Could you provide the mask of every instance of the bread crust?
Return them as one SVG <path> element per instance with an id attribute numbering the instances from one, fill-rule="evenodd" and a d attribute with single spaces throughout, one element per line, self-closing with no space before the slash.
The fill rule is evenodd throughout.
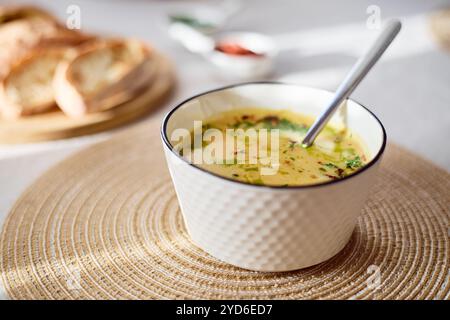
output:
<path id="1" fill-rule="evenodd" d="M 5 24 L 10 22 L 33 17 L 39 17 L 43 18 L 57 22 L 57 18 L 45 10 L 31 5 L 15 5 L 1 6 L 0 4 L 0 25 Z"/>

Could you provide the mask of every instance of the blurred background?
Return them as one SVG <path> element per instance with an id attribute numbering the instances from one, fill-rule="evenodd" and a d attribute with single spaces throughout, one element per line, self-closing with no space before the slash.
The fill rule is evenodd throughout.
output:
<path id="1" fill-rule="evenodd" d="M 256 31 L 272 36 L 281 50 L 275 62 L 274 74 L 266 78 L 306 84 L 333 90 L 378 30 L 366 27 L 371 15 L 370 6 L 378 6 L 381 21 L 393 17 L 402 18 L 404 26 L 398 38 L 377 67 L 369 75 L 352 96 L 376 113 L 386 125 L 390 139 L 417 151 L 442 166 L 450 170 L 450 154 L 447 140 L 450 133 L 450 60 L 449 51 L 439 47 L 429 27 L 430 14 L 450 5 L 450 1 L 434 0 L 366 1 L 362 0 L 324 1 L 279 0 L 275 1 L 248 0 L 234 2 L 239 6 L 219 31 Z M 220 77 L 204 59 L 188 52 L 170 38 L 167 31 L 167 15 L 171 12 L 188 12 L 195 7 L 207 7 L 218 8 L 224 1 L 207 0 L 199 1 L 188 1 L 108 0 L 6 1 L 0 3 L 29 4 L 40 5 L 62 18 L 68 16 L 67 9 L 70 5 L 78 5 L 81 11 L 81 28 L 100 33 L 136 37 L 147 41 L 170 57 L 176 65 L 179 81 L 178 91 L 169 106 L 181 99 L 207 89 L 238 81 Z"/>
<path id="2" fill-rule="evenodd" d="M 265 0 L 225 1 L 208 0 L 196 1 L 105 0 L 7 1 L 0 0 L 0 4 L 32 4 L 47 9 L 64 21 L 70 16 L 68 8 L 74 5 L 80 9 L 81 30 L 105 35 L 131 37 L 142 39 L 169 57 L 176 67 L 177 86 L 172 97 L 148 117 L 159 117 L 182 100 L 200 92 L 244 80 L 223 74 L 202 56 L 191 53 L 169 36 L 169 15 L 174 13 L 188 15 L 201 9 L 206 13 L 206 19 L 218 22 L 216 34 L 237 31 L 249 31 L 258 32 L 271 37 L 279 53 L 273 60 L 273 71 L 259 79 L 285 81 L 334 90 L 356 60 L 379 31 L 379 24 L 391 17 L 400 18 L 404 24 L 399 36 L 377 65 L 354 93 L 352 97 L 373 111 L 385 124 L 389 140 L 416 152 L 440 166 L 450 171 L 450 48 L 448 44 L 450 25 L 448 18 L 432 29 L 433 20 L 437 11 L 444 15 L 450 6 L 449 0 L 385 0 L 371 1 L 359 0 L 325 1 L 282 0 L 272 1 Z M 0 209 L 6 210 L 26 184 L 30 182 L 46 168 L 80 147 L 110 137 L 110 132 L 64 140 L 24 145 L 0 146 L 0 179 L 8 191 L 0 205 Z M 33 167 L 29 165 L 31 156 L 33 160 Z M 114 131 L 125 130 L 128 126 Z"/>

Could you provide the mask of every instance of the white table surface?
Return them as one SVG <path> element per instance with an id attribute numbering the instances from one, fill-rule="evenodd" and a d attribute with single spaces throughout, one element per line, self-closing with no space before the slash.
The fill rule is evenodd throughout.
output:
<path id="1" fill-rule="evenodd" d="M 377 114 L 386 127 L 389 139 L 416 152 L 450 171 L 450 53 L 440 49 L 433 40 L 428 27 L 428 13 L 445 6 L 449 1 L 404 0 L 400 1 L 379 0 L 376 4 L 381 8 L 381 18 L 400 17 L 403 22 L 403 30 L 391 48 L 352 96 Z M 374 1 L 352 0 L 339 1 L 259 0 L 241 0 L 242 9 L 226 25 L 225 30 L 235 31 L 242 30 L 263 32 L 272 36 L 282 50 L 276 62 L 276 72 L 270 79 L 294 82 L 333 90 L 376 33 L 366 27 L 367 8 Z M 6 1 L 0 0 L 0 4 L 13 2 L 41 4 L 65 20 L 67 7 L 73 4 L 80 6 L 82 29 L 106 34 L 138 37 L 151 42 L 157 48 L 171 57 L 177 68 L 179 85 L 173 97 L 161 110 L 150 117 L 159 116 L 183 99 L 207 89 L 236 82 L 236 80 L 222 78 L 201 59 L 186 52 L 168 38 L 164 26 L 165 12 L 181 8 L 190 8 L 194 5 L 215 5 L 217 1 L 128 1 L 110 0 Z M 24 189 L 46 169 L 82 147 L 107 138 L 115 132 L 127 130 L 132 124 L 119 129 L 89 136 L 51 142 L 12 146 L 0 145 L 0 226 L 13 203 Z M 6 297 L 0 284 L 0 299 Z"/>

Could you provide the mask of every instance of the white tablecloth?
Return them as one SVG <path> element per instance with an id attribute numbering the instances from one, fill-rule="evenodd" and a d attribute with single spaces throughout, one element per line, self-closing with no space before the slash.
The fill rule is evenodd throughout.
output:
<path id="1" fill-rule="evenodd" d="M 450 133 L 450 53 L 439 49 L 429 32 L 428 13 L 444 6 L 448 1 L 395 1 L 383 0 L 376 3 L 380 7 L 381 19 L 400 17 L 403 21 L 403 29 L 392 47 L 352 96 L 377 114 L 385 125 L 390 140 L 413 150 L 450 171 L 450 150 L 448 140 Z M 282 51 L 276 61 L 276 71 L 271 79 L 289 81 L 333 90 L 376 33 L 366 27 L 367 8 L 373 1 L 310 1 L 288 0 L 278 1 L 246 0 L 237 14 L 231 18 L 225 29 L 263 32 L 273 36 Z M 35 4 L 41 4 L 63 18 L 67 17 L 66 11 L 69 5 L 76 4 L 80 7 L 82 29 L 114 35 L 132 36 L 150 41 L 157 48 L 171 57 L 177 67 L 179 86 L 174 96 L 159 113 L 166 111 L 183 99 L 207 89 L 232 83 L 236 80 L 222 78 L 200 58 L 186 52 L 168 38 L 165 28 L 165 13 L 172 10 L 197 5 L 214 5 L 218 1 L 118 1 L 62 0 L 54 1 L 34 0 Z M 11 206 L 23 190 L 46 169 L 82 147 L 109 138 L 111 131 L 95 135 L 59 141 L 15 146 L 0 146 L 0 227 Z M 129 125 L 113 132 L 126 130 Z M 6 297 L 2 292 L 0 284 L 0 297 Z"/>

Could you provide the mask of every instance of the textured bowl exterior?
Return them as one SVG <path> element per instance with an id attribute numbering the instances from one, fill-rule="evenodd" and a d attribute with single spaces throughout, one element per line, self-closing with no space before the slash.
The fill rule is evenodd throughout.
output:
<path id="1" fill-rule="evenodd" d="M 182 159 L 172 150 L 171 138 L 178 129 L 191 130 L 195 121 L 205 119 L 225 111 L 251 106 L 281 110 L 286 109 L 316 117 L 320 115 L 334 94 L 317 88 L 279 83 L 263 83 L 238 84 L 200 94 L 181 103 L 167 114 L 163 122 L 161 135 L 169 168 L 187 229 L 194 243 L 213 256 L 233 265 L 248 269 L 262 271 L 288 271 L 315 265 L 328 259 L 340 251 L 349 240 L 365 201 L 374 182 L 386 141 L 386 134 L 380 121 L 367 109 L 349 98 L 344 107 L 330 120 L 332 125 L 348 128 L 364 142 L 369 156 L 366 166 L 353 175 L 339 180 L 310 186 L 278 188 L 252 185 L 217 176 L 192 165 Z"/>
<path id="2" fill-rule="evenodd" d="M 373 165 L 354 177 L 334 183 L 304 188 L 289 188 L 281 189 L 247 185 L 226 180 L 203 171 L 180 159 L 164 145 L 167 162 L 187 229 L 194 243 L 213 256 L 223 261 L 242 268 L 260 271 L 288 271 L 315 265 L 328 259 L 340 251 L 348 241 L 356 224 L 359 215 L 373 183 L 380 159 Z"/>

